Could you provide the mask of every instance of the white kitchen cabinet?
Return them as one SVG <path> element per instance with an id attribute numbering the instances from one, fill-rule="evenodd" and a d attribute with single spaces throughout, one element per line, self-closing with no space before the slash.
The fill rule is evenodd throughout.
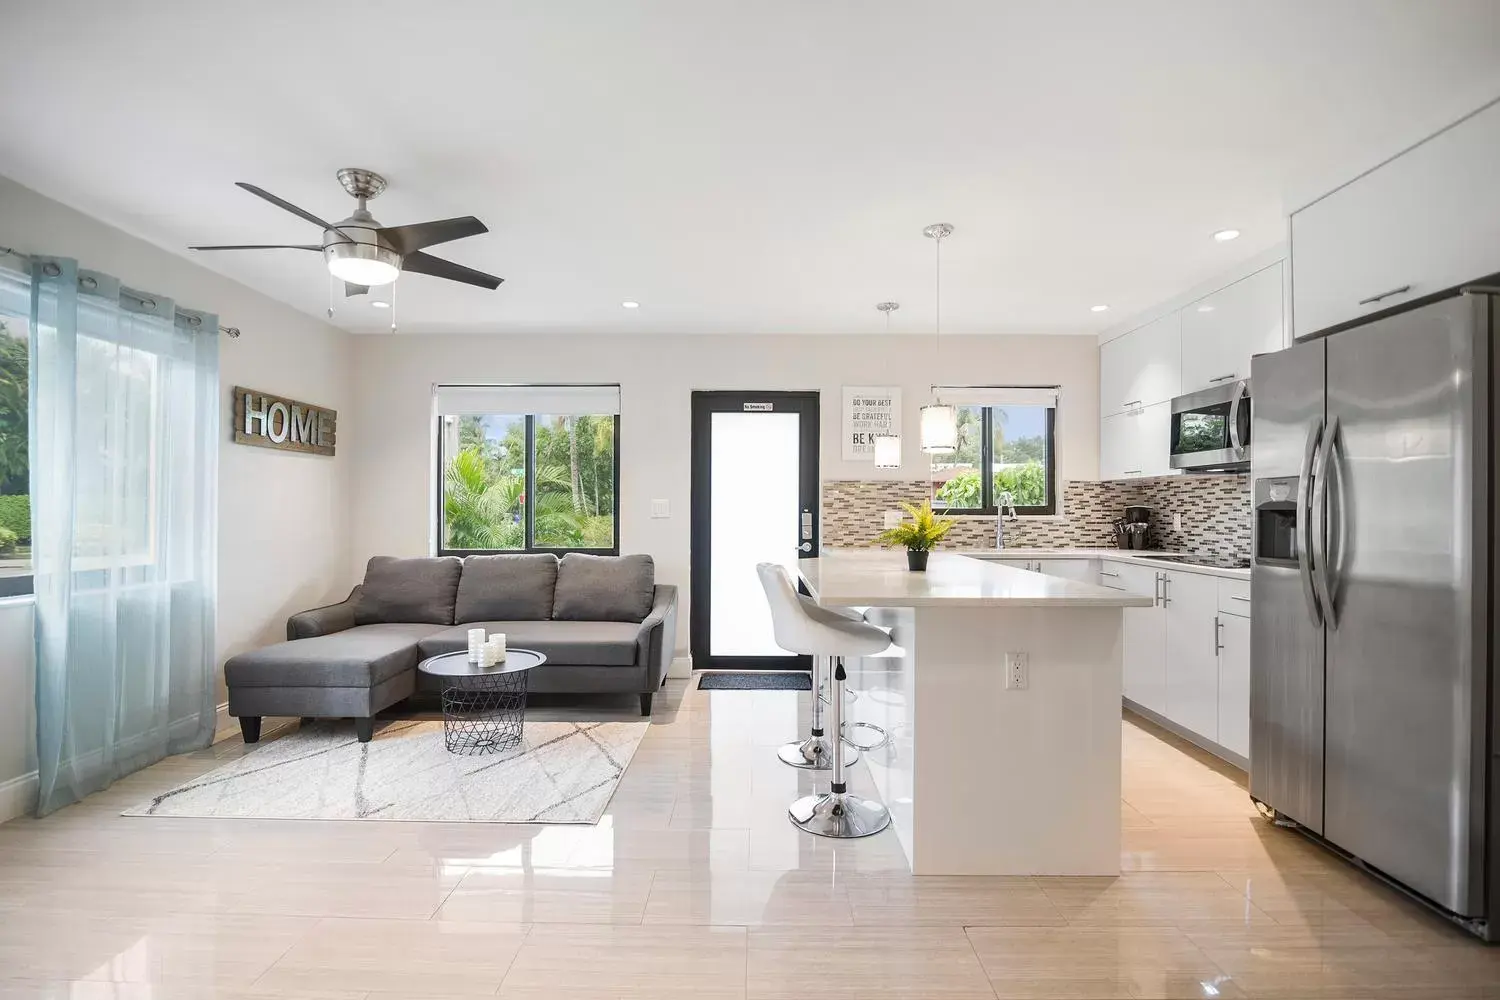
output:
<path id="1" fill-rule="evenodd" d="M 1499 100 L 1291 215 L 1291 255 L 1294 335 L 1299 338 L 1340 323 L 1500 271 L 1500 185 L 1495 182 L 1496 165 L 1500 163 L 1500 104 Z"/>
<path id="2" fill-rule="evenodd" d="M 1251 356 L 1281 350 L 1284 341 L 1282 263 L 1278 261 L 1186 307 L 1181 313 L 1182 393 L 1188 393 L 1226 383 L 1249 378 Z"/>
<path id="3" fill-rule="evenodd" d="M 1250 731 L 1250 618 L 1220 612 L 1218 616 L 1218 693 L 1217 742 L 1226 749 L 1243 757 L 1249 757 Z"/>
<path id="4" fill-rule="evenodd" d="M 1166 715 L 1166 609 L 1158 599 L 1152 607 L 1123 609 L 1123 693 L 1128 700 L 1159 714 Z M 1100 565 L 1100 585 L 1142 596 L 1158 597 L 1160 592 L 1159 571 L 1146 567 L 1104 560 Z"/>
<path id="5" fill-rule="evenodd" d="M 1166 716 L 1178 725 L 1211 741 L 1218 742 L 1219 694 L 1219 667 L 1216 652 L 1218 603 L 1217 578 L 1188 573 L 1168 571 L 1165 578 L 1166 614 Z"/>
<path id="6" fill-rule="evenodd" d="M 1104 480 L 1177 474 L 1170 466 L 1170 400 L 1104 417 L 1101 421 L 1100 450 L 1100 478 Z"/>
<path id="7" fill-rule="evenodd" d="M 1098 577 L 1098 561 L 1084 558 L 1042 558 L 1035 561 L 1038 571 L 1044 574 L 1096 585 Z"/>
<path id="8" fill-rule="evenodd" d="M 1100 349 L 1100 371 L 1101 415 L 1105 416 L 1170 400 L 1181 392 L 1181 338 L 1180 315 L 1175 312 L 1102 345 Z"/>

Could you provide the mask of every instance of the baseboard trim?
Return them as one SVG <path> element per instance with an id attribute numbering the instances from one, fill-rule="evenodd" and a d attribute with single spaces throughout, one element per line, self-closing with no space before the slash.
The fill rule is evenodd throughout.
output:
<path id="1" fill-rule="evenodd" d="M 1122 698 L 1124 708 L 1135 715 L 1235 767 L 1248 773 L 1249 767 L 1249 760 L 1214 742 L 1127 698 Z"/>
<path id="2" fill-rule="evenodd" d="M 38 772 L 34 771 L 27 774 L 0 783 L 0 823 L 34 814 L 39 784 Z"/>
<path id="3" fill-rule="evenodd" d="M 677 656 L 673 658 L 668 671 L 668 678 L 685 679 L 691 678 L 693 673 L 692 658 L 688 656 Z"/>

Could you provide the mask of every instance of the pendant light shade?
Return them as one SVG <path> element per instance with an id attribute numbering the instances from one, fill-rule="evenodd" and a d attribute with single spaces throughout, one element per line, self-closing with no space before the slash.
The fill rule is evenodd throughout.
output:
<path id="1" fill-rule="evenodd" d="M 895 469 L 901 466 L 901 438 L 896 435 L 878 435 L 873 439 L 874 451 L 874 467 L 885 469 Z"/>
<path id="2" fill-rule="evenodd" d="M 935 403 L 920 408 L 920 445 L 922 452 L 930 454 L 949 454 L 956 451 L 958 432 L 955 406 Z"/>

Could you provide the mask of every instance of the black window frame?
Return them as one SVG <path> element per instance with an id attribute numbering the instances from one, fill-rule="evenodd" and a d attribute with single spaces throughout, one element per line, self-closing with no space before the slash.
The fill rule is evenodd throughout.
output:
<path id="1" fill-rule="evenodd" d="M 621 423 L 619 413 L 613 414 L 613 469 L 614 483 L 612 515 L 614 524 L 613 545 L 608 547 L 535 546 L 533 517 L 535 456 L 534 451 L 536 414 L 496 414 L 524 417 L 525 465 L 524 546 L 520 548 L 498 549 L 448 548 L 443 543 L 445 538 L 443 481 L 446 458 L 443 449 L 443 421 L 446 415 L 439 413 L 436 418 L 435 523 L 435 539 L 436 555 L 465 557 L 470 555 L 533 554 L 550 553 L 560 556 L 570 553 L 616 556 L 620 554 L 620 526 L 621 466 L 620 455 Z"/>
<path id="2" fill-rule="evenodd" d="M 935 508 L 934 513 L 941 516 L 956 517 L 968 515 L 993 517 L 998 515 L 991 470 L 994 464 L 993 413 L 995 406 L 985 404 L 981 409 L 980 473 L 981 503 L 979 507 Z M 1057 464 L 1055 447 L 1057 408 L 1055 404 L 1046 407 L 1045 452 L 1047 459 L 1044 466 L 1048 503 L 1041 505 L 1017 505 L 1014 510 L 1018 516 L 1056 516 L 1058 508 Z"/>

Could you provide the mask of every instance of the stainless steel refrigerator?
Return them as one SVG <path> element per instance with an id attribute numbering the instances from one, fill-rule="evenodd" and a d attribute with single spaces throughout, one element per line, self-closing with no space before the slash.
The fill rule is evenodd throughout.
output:
<path id="1" fill-rule="evenodd" d="M 1290 822 L 1491 940 L 1500 934 L 1500 702 L 1494 683 L 1495 472 L 1497 296 L 1483 291 L 1454 292 L 1254 360 L 1251 735 L 1250 795 Z"/>

